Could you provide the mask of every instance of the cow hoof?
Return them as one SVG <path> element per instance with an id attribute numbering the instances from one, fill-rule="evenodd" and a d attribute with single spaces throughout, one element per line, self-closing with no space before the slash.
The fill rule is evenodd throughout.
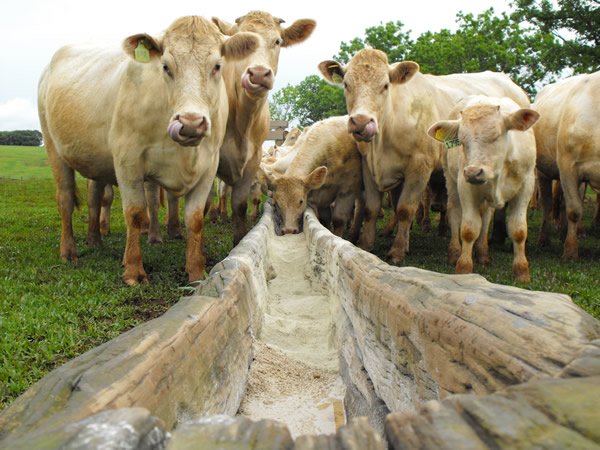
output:
<path id="1" fill-rule="evenodd" d="M 405 256 L 404 252 L 396 250 L 390 250 L 387 255 L 389 257 L 392 264 L 397 265 L 403 262 Z"/>
<path id="2" fill-rule="evenodd" d="M 129 286 L 134 286 L 140 284 L 147 284 L 149 283 L 148 278 L 146 273 L 143 270 L 140 272 L 132 274 L 126 273 L 123 276 L 123 281 Z"/>
<path id="3" fill-rule="evenodd" d="M 153 236 L 149 235 L 148 238 L 148 243 L 151 244 L 158 244 L 163 243 L 163 240 L 161 236 L 160 235 L 156 236 Z"/>

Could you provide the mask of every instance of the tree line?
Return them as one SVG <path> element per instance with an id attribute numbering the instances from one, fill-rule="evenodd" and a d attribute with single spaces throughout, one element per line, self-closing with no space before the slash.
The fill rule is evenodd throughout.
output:
<path id="1" fill-rule="evenodd" d="M 423 73 L 442 75 L 454 73 L 477 72 L 488 70 L 506 73 L 533 98 L 542 86 L 572 74 L 593 72 L 600 69 L 600 0 L 558 0 L 556 6 L 550 0 L 515 0 L 512 4 L 514 11 L 497 15 L 492 7 L 478 15 L 460 12 L 456 16 L 457 30 L 426 31 L 414 39 L 401 21 L 393 21 L 367 28 L 364 37 L 357 37 L 349 42 L 341 42 L 339 53 L 332 58 L 345 64 L 362 48 L 371 47 L 387 52 L 390 63 L 405 60 L 417 61 Z M 301 128 L 327 117 L 347 114 L 343 90 L 328 84 L 318 75 L 310 75 L 296 85 L 288 85 L 274 93 L 270 105 L 272 119 L 277 120 L 297 120 Z"/>
<path id="2" fill-rule="evenodd" d="M 0 131 L 0 145 L 25 146 L 42 146 L 42 133 L 37 130 L 17 130 L 15 131 Z"/>

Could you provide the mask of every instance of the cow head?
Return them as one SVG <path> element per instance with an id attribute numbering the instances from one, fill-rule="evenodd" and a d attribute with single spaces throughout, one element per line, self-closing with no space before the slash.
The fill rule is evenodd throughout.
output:
<path id="1" fill-rule="evenodd" d="M 239 33 L 231 37 L 224 37 L 213 23 L 203 18 L 194 15 L 177 19 L 159 38 L 144 34 L 137 34 L 126 38 L 123 44 L 124 51 L 139 64 L 147 65 L 146 69 L 162 79 L 167 93 L 168 102 L 172 112 L 169 122 L 166 127 L 168 134 L 174 141 L 184 146 L 197 146 L 204 137 L 211 136 L 211 111 L 214 111 L 224 93 L 224 84 L 222 78 L 222 68 L 226 61 L 242 59 L 251 54 L 259 45 L 259 38 L 251 33 Z"/>
<path id="2" fill-rule="evenodd" d="M 402 84 L 408 82 L 419 70 L 418 64 L 411 61 L 404 61 L 389 66 L 386 53 L 373 49 L 363 49 L 358 52 L 345 67 L 336 61 L 328 60 L 320 63 L 319 68 L 325 79 L 330 83 L 343 86 L 349 115 L 348 130 L 358 142 L 369 142 L 379 133 L 379 124 L 391 99 L 390 86 L 394 84 Z"/>
<path id="3" fill-rule="evenodd" d="M 520 109 L 510 113 L 503 112 L 499 104 L 493 104 L 483 98 L 484 103 L 473 104 L 460 111 L 460 118 L 456 120 L 447 120 L 438 122 L 432 125 L 427 132 L 429 136 L 445 144 L 449 151 L 462 151 L 457 147 L 461 146 L 464 153 L 465 162 L 463 173 L 466 182 L 477 185 L 483 184 L 494 178 L 500 173 L 510 147 L 507 137 L 510 130 L 525 131 L 531 127 L 539 118 L 539 113 L 530 109 Z"/>
<path id="4" fill-rule="evenodd" d="M 260 171 L 261 173 L 259 177 L 264 177 L 271 193 L 275 215 L 275 222 L 281 225 L 281 234 L 296 234 L 302 231 L 302 217 L 307 207 L 308 195 L 312 190 L 319 189 L 325 182 L 327 175 L 327 168 L 323 166 L 318 167 L 306 176 L 291 176 L 283 174 L 279 174 L 263 164 Z"/>
<path id="5" fill-rule="evenodd" d="M 252 98 L 257 97 L 262 98 L 267 96 L 269 91 L 273 86 L 278 67 L 280 49 L 302 42 L 310 36 L 316 26 L 316 21 L 309 19 L 296 20 L 292 25 L 286 28 L 282 27 L 283 20 L 275 17 L 268 13 L 259 11 L 253 11 L 237 19 L 233 25 L 216 18 L 211 19 L 219 28 L 223 34 L 232 36 L 240 32 L 253 32 L 260 36 L 260 43 L 258 49 L 248 58 L 237 63 L 234 72 L 246 94 Z"/>

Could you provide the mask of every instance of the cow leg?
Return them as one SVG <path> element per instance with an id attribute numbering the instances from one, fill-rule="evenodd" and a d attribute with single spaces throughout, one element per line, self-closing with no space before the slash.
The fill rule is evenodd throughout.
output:
<path id="1" fill-rule="evenodd" d="M 218 200 L 217 209 L 221 222 L 225 223 L 228 219 L 228 213 L 227 208 L 228 198 L 231 194 L 231 189 L 225 182 L 221 181 L 219 183 L 218 196 Z"/>
<path id="2" fill-rule="evenodd" d="M 256 222 L 260 208 L 260 205 L 262 197 L 262 191 L 260 183 L 256 179 L 251 187 L 250 198 L 251 209 L 250 214 L 250 219 L 252 223 Z"/>
<path id="3" fill-rule="evenodd" d="M 542 247 L 548 246 L 550 243 L 550 228 L 552 209 L 553 198 L 552 179 L 537 171 L 538 182 L 539 204 L 542 210 L 542 217 L 540 230 L 538 240 L 538 245 Z"/>
<path id="4" fill-rule="evenodd" d="M 100 219 L 100 234 L 103 236 L 109 235 L 110 231 L 111 209 L 114 198 L 114 191 L 112 185 L 107 184 L 104 189 L 104 190 L 101 202 Z"/>
<path id="5" fill-rule="evenodd" d="M 205 278 L 205 270 L 206 260 L 204 254 L 204 212 L 207 199 L 211 190 L 212 181 L 199 184 L 185 196 L 185 223 L 187 230 L 186 255 L 186 271 L 190 282 L 200 280 Z"/>
<path id="6" fill-rule="evenodd" d="M 494 209 L 489 207 L 482 206 L 483 210 L 480 212 L 482 216 L 482 223 L 481 232 L 478 238 L 475 243 L 475 249 L 476 259 L 479 264 L 485 265 L 489 264 L 490 260 L 489 254 L 488 235 L 489 226 L 492 219 L 494 213 Z"/>
<path id="7" fill-rule="evenodd" d="M 232 187 L 231 196 L 232 219 L 233 235 L 233 246 L 237 245 L 247 232 L 246 221 L 246 216 L 248 200 L 251 185 L 254 182 L 259 165 L 261 152 L 260 150 L 255 152 L 256 157 L 247 163 L 242 176 Z"/>
<path id="8" fill-rule="evenodd" d="M 526 257 L 526 243 L 528 231 L 527 222 L 527 209 L 534 188 L 533 177 L 531 177 L 531 182 L 526 181 L 521 192 L 518 196 L 511 200 L 508 215 L 507 226 L 509 235 L 513 243 L 513 250 L 514 254 L 512 268 L 515 279 L 520 282 L 526 283 L 530 282 L 530 274 L 528 261 Z"/>
<path id="9" fill-rule="evenodd" d="M 595 227 L 600 226 L 600 194 L 596 193 L 596 200 L 594 217 L 592 222 Z"/>
<path id="10" fill-rule="evenodd" d="M 159 217 L 160 201 L 160 186 L 153 182 L 145 182 L 144 185 L 145 196 L 148 207 L 149 222 L 148 231 L 148 242 L 151 244 L 163 242 L 160 231 Z"/>
<path id="11" fill-rule="evenodd" d="M 472 273 L 473 269 L 473 261 L 472 256 L 474 243 L 478 238 L 481 232 L 482 226 L 482 218 L 478 209 L 473 208 L 468 201 L 462 207 L 461 235 L 462 243 L 461 253 L 456 264 L 456 274 L 463 274 Z"/>
<path id="12" fill-rule="evenodd" d="M 362 170 L 364 189 L 365 212 L 362 230 L 358 245 L 361 248 L 367 251 L 373 250 L 376 231 L 376 222 L 381 209 L 383 193 L 379 192 L 376 187 L 375 183 L 363 157 Z"/>
<path id="13" fill-rule="evenodd" d="M 432 200 L 432 193 L 431 189 L 428 185 L 423 193 L 421 200 L 418 207 L 417 214 L 417 222 L 423 231 L 427 232 L 431 232 L 431 220 L 430 215 Z M 421 211 L 419 218 L 419 211 Z"/>
<path id="14" fill-rule="evenodd" d="M 450 265 L 456 265 L 461 252 L 460 231 L 462 215 L 462 211 L 456 181 L 448 179 L 447 184 L 448 199 L 447 210 L 448 223 L 450 228 L 450 240 L 448 248 L 447 260 Z"/>
<path id="15" fill-rule="evenodd" d="M 60 256 L 62 260 L 77 262 L 78 257 L 73 233 L 72 220 L 72 216 L 74 208 L 78 203 L 74 171 L 60 157 L 57 153 L 53 141 L 44 126 L 42 126 L 45 140 L 45 145 L 56 186 L 56 198 L 59 214 L 61 218 Z"/>
<path id="16" fill-rule="evenodd" d="M 351 228 L 349 232 L 349 239 L 353 244 L 357 243 L 360 235 L 361 229 L 365 216 L 365 201 L 362 192 L 359 192 L 355 194 L 354 210 Z"/>
<path id="17" fill-rule="evenodd" d="M 148 218 L 146 200 L 144 189 L 143 177 L 135 174 L 126 173 L 117 165 L 115 168 L 119 186 L 121 192 L 123 209 L 127 231 L 126 245 L 123 259 L 124 271 L 122 278 L 125 283 L 130 286 L 148 282 L 147 275 L 143 267 L 142 256 L 142 251 L 140 241 L 142 230 L 148 226 Z"/>
<path id="18" fill-rule="evenodd" d="M 565 260 L 578 260 L 578 247 L 577 228 L 583 212 L 583 203 L 579 193 L 579 183 L 576 174 L 568 162 L 563 164 L 559 161 L 560 180 L 564 195 L 568 223 L 567 228 L 567 233 L 564 244 L 564 250 L 562 258 Z"/>
<path id="19" fill-rule="evenodd" d="M 396 228 L 398 221 L 396 214 L 395 207 L 398 203 L 400 195 L 402 190 L 403 185 L 402 183 L 397 187 L 388 192 L 388 198 L 392 205 L 393 213 L 387 223 L 383 231 L 383 236 L 391 236 Z"/>
<path id="20" fill-rule="evenodd" d="M 424 167 L 407 167 L 406 172 L 408 174 L 405 179 L 402 191 L 396 209 L 396 214 L 398 222 L 398 230 L 392 246 L 388 254 L 393 264 L 397 264 L 403 261 L 407 252 L 409 251 L 409 238 L 410 228 L 417 208 L 432 171 L 427 172 Z"/>
<path id="21" fill-rule="evenodd" d="M 106 184 L 93 180 L 88 180 L 87 187 L 88 185 L 88 223 L 87 242 L 89 246 L 94 247 L 101 245 L 100 219 L 102 206 L 102 202 Z"/>
<path id="22" fill-rule="evenodd" d="M 335 200 L 335 205 L 333 209 L 332 220 L 332 231 L 337 236 L 342 236 L 351 217 L 353 212 L 355 196 L 353 192 L 346 192 L 337 196 Z"/>
<path id="23" fill-rule="evenodd" d="M 172 239 L 183 239 L 181 223 L 179 215 L 179 198 L 168 192 L 167 193 L 167 232 L 168 236 Z"/>

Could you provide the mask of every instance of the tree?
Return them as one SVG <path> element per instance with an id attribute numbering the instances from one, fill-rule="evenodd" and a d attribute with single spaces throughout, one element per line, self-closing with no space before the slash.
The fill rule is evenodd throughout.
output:
<path id="1" fill-rule="evenodd" d="M 548 56 L 548 62 L 553 64 L 552 70 L 558 72 L 565 68 L 571 68 L 576 73 L 586 73 L 600 70 L 600 0 L 558 0 L 556 9 L 555 3 L 548 0 L 515 0 L 516 9 L 513 15 L 516 20 L 525 20 L 532 24 L 543 33 L 552 34 L 559 42 Z"/>
<path id="2" fill-rule="evenodd" d="M 42 143 L 42 134 L 37 130 L 18 130 L 14 131 L 0 131 L 0 145 L 28 146 L 40 146 Z"/>
<path id="3" fill-rule="evenodd" d="M 330 85 L 316 75 L 310 75 L 296 86 L 288 85 L 275 93 L 270 104 L 271 118 L 277 120 L 298 120 L 299 127 L 304 127 L 324 118 L 346 114 L 346 109 L 343 91 L 339 88 Z"/>
<path id="4" fill-rule="evenodd" d="M 340 52 L 333 58 L 339 62 L 346 64 L 357 51 L 368 46 L 369 47 L 383 51 L 387 54 L 390 62 L 404 61 L 413 43 L 410 38 L 410 31 L 403 31 L 404 24 L 400 21 L 396 21 L 378 25 L 366 29 L 364 38 L 356 38 L 348 43 L 341 41 L 340 48 Z"/>
<path id="5" fill-rule="evenodd" d="M 456 73 L 478 72 L 488 70 L 506 73 L 532 96 L 538 91 L 540 84 L 549 82 L 558 77 L 558 73 L 552 70 L 553 64 L 548 62 L 557 42 L 551 34 L 536 30 L 516 18 L 503 13 L 498 16 L 494 15 L 494 10 L 491 8 L 476 16 L 459 12 L 457 16 L 457 32 L 452 32 L 446 29 L 436 32 L 426 32 L 420 35 L 410 50 L 408 58 L 420 63 L 422 72 L 440 75 Z"/>

